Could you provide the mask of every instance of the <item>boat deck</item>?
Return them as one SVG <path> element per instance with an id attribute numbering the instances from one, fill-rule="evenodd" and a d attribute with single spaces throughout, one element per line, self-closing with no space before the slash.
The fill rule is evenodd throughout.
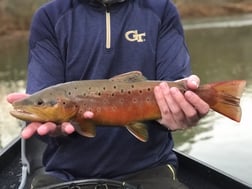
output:
<path id="1" fill-rule="evenodd" d="M 231 177 L 230 175 L 227 175 L 210 167 L 203 164 L 203 163 L 186 156 L 178 152 L 176 152 L 179 160 L 180 168 L 178 173 L 178 177 L 180 181 L 187 185 L 191 189 L 224 189 L 228 188 L 243 189 L 248 189 L 252 187 L 250 187 L 244 183 Z M 22 170 L 21 160 L 20 156 L 21 156 L 20 140 L 18 139 L 12 143 L 10 147 L 0 154 L 0 189 L 14 189 L 18 188 L 20 182 L 21 176 L 21 168 Z"/>

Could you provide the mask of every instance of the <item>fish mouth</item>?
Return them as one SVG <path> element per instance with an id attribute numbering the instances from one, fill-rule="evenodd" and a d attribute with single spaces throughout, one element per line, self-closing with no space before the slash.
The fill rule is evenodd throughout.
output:
<path id="1" fill-rule="evenodd" d="M 41 118 L 37 115 L 33 113 L 26 111 L 22 109 L 17 109 L 10 111 L 10 114 L 15 117 L 22 120 L 27 121 L 41 121 Z"/>

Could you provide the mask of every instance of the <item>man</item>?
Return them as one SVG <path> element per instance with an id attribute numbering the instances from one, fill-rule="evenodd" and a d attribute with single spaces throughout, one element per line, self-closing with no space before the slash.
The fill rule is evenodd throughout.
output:
<path id="1" fill-rule="evenodd" d="M 119 74 L 135 70 L 141 71 L 148 79 L 157 80 L 175 80 L 187 77 L 187 88 L 192 89 L 198 88 L 199 78 L 191 74 L 188 52 L 184 40 L 183 31 L 176 8 L 169 0 L 60 0 L 54 0 L 40 8 L 35 15 L 31 26 L 27 89 L 27 93 L 30 94 L 49 86 L 59 83 L 76 80 L 101 79 L 106 79 Z M 149 136 L 148 142 L 144 143 L 137 140 L 125 130 L 120 128 L 111 128 L 97 127 L 97 137 L 91 139 L 78 135 L 70 123 L 64 123 L 60 126 L 53 123 L 30 123 L 22 132 L 22 137 L 26 139 L 37 133 L 48 145 L 43 157 L 43 162 L 46 170 L 45 177 L 35 177 L 34 188 L 64 181 L 94 178 L 106 178 L 126 181 L 131 184 L 140 185 L 145 189 L 154 188 L 177 188 L 182 186 L 175 178 L 174 172 L 177 167 L 177 160 L 173 150 L 173 142 L 170 130 L 186 129 L 196 124 L 198 120 L 208 112 L 209 106 L 194 93 L 188 90 L 183 95 L 175 88 L 171 88 L 165 83 L 161 83 L 154 91 L 163 119 L 148 122 Z M 10 103 L 27 95 L 13 94 L 7 98 Z M 86 112 L 82 115 L 87 119 L 93 117 L 93 112 Z"/>

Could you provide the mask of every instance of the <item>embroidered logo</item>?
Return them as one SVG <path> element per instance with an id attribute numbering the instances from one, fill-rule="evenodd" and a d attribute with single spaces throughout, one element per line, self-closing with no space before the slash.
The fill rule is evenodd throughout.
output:
<path id="1" fill-rule="evenodd" d="M 125 37 L 128 41 L 133 42 L 138 42 L 140 43 L 145 41 L 146 33 L 138 33 L 138 30 L 133 30 L 129 31 L 125 33 Z"/>

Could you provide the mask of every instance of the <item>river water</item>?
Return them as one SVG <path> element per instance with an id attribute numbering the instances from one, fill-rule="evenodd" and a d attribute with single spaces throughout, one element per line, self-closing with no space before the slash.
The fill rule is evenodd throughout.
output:
<path id="1" fill-rule="evenodd" d="M 24 92 L 25 84 L 26 73 L 27 51 L 27 33 L 25 34 L 13 34 L 12 36 L 4 37 L 0 38 L 0 106 L 1 110 L 0 119 L 0 149 L 5 146 L 16 137 L 20 134 L 20 123 L 14 118 L 9 115 L 9 110 L 10 112 L 11 107 L 6 101 L 6 95 L 12 92 Z"/>
<path id="2" fill-rule="evenodd" d="M 252 118 L 251 114 L 252 102 L 252 55 L 251 51 L 252 47 L 252 26 L 247 18 L 229 19 L 211 22 L 207 21 L 200 22 L 190 21 L 184 23 L 186 37 L 188 46 L 191 56 L 193 73 L 199 75 L 202 83 L 205 83 L 224 80 L 241 79 L 247 80 L 247 85 L 241 100 L 241 105 L 243 113 L 241 122 L 237 123 L 215 112 L 211 112 L 199 122 L 198 126 L 186 131 L 174 132 L 175 148 L 181 151 L 245 182 L 252 186 L 252 147 Z M 1 109 L 0 120 L 0 148 L 6 146 L 11 140 L 19 135 L 20 131 L 20 123 L 9 115 L 10 106 L 6 101 L 6 95 L 11 92 L 23 92 L 25 85 L 27 54 L 27 36 L 19 36 L 0 39 L 0 104 Z"/>
<path id="3" fill-rule="evenodd" d="M 238 79 L 245 79 L 248 83 L 241 99 L 242 117 L 241 122 L 237 123 L 215 112 L 211 112 L 197 125 L 199 126 L 185 132 L 175 132 L 174 135 L 176 149 L 185 153 L 210 165 L 244 181 L 252 186 L 252 147 L 252 118 L 251 114 L 252 102 L 252 55 L 251 51 L 252 47 L 252 29 L 251 14 L 246 16 L 232 19 L 228 18 L 220 20 L 202 20 L 198 22 L 184 24 L 185 32 L 188 46 L 191 56 L 193 73 L 199 75 L 202 83 L 206 83 L 216 81 Z"/>

